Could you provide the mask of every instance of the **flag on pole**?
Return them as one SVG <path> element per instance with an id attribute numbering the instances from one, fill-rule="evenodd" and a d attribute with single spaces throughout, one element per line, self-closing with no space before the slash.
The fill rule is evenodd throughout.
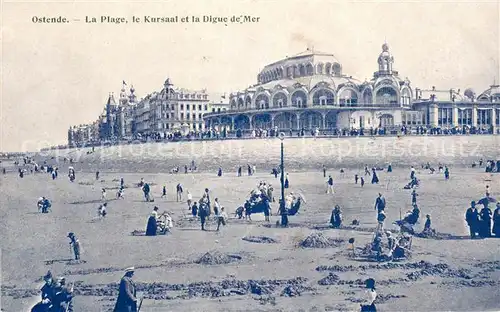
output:
<path id="1" fill-rule="evenodd" d="M 123 80 L 122 82 L 124 86 L 127 86 L 126 82 Z"/>
<path id="2" fill-rule="evenodd" d="M 224 93 L 222 96 L 223 100 L 224 99 L 226 98 L 226 94 Z"/>

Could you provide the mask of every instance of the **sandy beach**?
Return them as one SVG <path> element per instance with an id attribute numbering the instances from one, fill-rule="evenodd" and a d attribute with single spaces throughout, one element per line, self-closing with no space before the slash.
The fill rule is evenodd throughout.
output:
<path id="1" fill-rule="evenodd" d="M 499 240 L 495 238 L 470 240 L 464 217 L 470 201 L 481 199 L 488 184 L 493 197 L 500 197 L 500 173 L 485 173 L 484 168 L 471 168 L 472 161 L 500 158 L 500 138 L 496 136 L 476 136 L 442 137 L 367 138 L 286 138 L 285 143 L 285 171 L 290 173 L 290 191 L 302 193 L 307 200 L 297 216 L 290 217 L 290 228 L 275 228 L 276 214 L 268 224 L 261 215 L 252 215 L 253 222 L 234 219 L 234 209 L 243 204 L 249 193 L 261 180 L 274 185 L 274 197 L 279 198 L 279 180 L 269 173 L 279 162 L 279 139 L 142 144 L 97 148 L 90 154 L 91 149 L 49 151 L 36 157 L 38 161 L 59 166 L 60 176 L 53 181 L 47 173 L 29 174 L 20 179 L 11 161 L 1 161 L 8 172 L 0 177 L 0 222 L 2 311 L 27 311 L 37 298 L 42 276 L 49 270 L 73 283 L 76 296 L 74 300 L 75 311 L 110 311 L 114 305 L 120 279 L 126 267 L 136 266 L 134 279 L 144 298 L 142 311 L 358 311 L 364 279 L 372 276 L 377 282 L 377 308 L 381 311 L 500 311 L 500 263 Z M 386 228 L 397 231 L 394 221 L 411 208 L 410 191 L 402 188 L 409 181 L 410 165 L 414 165 L 421 183 L 418 189 L 421 217 L 417 229 L 421 232 L 426 214 L 432 215 L 433 229 L 442 234 L 441 239 L 413 237 L 411 258 L 401 262 L 370 262 L 350 257 L 348 238 L 355 238 L 356 246 L 362 247 L 371 241 L 376 224 L 375 199 L 380 191 L 386 197 Z M 214 219 L 209 222 L 209 231 L 201 232 L 199 221 L 189 217 L 186 201 L 175 201 L 175 187 L 179 183 L 198 200 L 206 187 L 211 190 L 213 198 L 218 197 L 230 216 L 227 226 L 217 233 Z M 154 205 L 172 213 L 175 225 L 171 234 L 152 237 L 132 236 L 131 232 L 145 229 L 148 216 Z M 367 176 L 364 188 L 354 184 L 354 174 L 363 175 L 364 165 L 385 167 L 391 162 L 394 172 L 378 171 L 380 183 L 372 186 Z M 298 245 L 310 235 L 316 233 L 339 240 L 338 246 L 327 248 L 303 248 Z M 82 263 L 73 263 L 66 234 L 73 231 L 82 243 Z M 345 228 L 331 229 L 328 225 L 332 208 L 336 203 L 343 208 Z M 436 168 L 438 161 L 449 166 L 451 177 L 447 182 L 441 173 L 431 174 L 420 166 L 428 161 Z M 141 178 L 151 184 L 155 203 L 146 203 L 137 184 Z M 101 188 L 107 188 L 108 216 L 103 220 L 97 219 L 97 208 L 101 201 Z M 36 201 L 42 195 L 52 200 L 52 212 L 44 215 L 37 212 Z M 326 182 L 321 169 L 324 164 L 334 179 L 335 194 L 326 194 Z M 64 162 L 63 157 L 75 159 L 76 181 L 71 184 L 66 176 L 69 162 Z M 125 182 L 125 199 L 115 200 L 115 194 L 122 176 Z M 183 165 L 196 161 L 198 172 L 185 174 Z M 224 263 L 198 262 L 207 253 Z M 246 176 L 246 164 L 256 165 L 257 171 L 254 176 Z M 163 184 L 167 186 L 167 198 L 160 198 Z M 243 166 L 243 177 L 236 177 L 237 166 Z M 168 173 L 176 166 L 181 166 L 179 174 Z M 223 177 L 216 176 L 218 166 L 224 169 Z M 261 237 L 262 242 L 248 241 L 252 237 Z M 349 226 L 354 219 L 361 221 L 358 226 Z M 100 179 L 94 179 L 96 170 L 100 170 Z M 340 168 L 346 168 L 345 177 L 339 173 Z M 272 203 L 274 215 L 278 204 Z"/>

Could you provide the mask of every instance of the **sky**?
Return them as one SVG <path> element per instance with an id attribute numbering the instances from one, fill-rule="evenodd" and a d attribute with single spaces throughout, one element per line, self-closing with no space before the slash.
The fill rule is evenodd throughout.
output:
<path id="1" fill-rule="evenodd" d="M 47 146 L 67 143 L 68 126 L 93 122 L 102 111 L 109 92 L 119 93 L 122 80 L 134 85 L 138 98 L 160 90 L 166 78 L 170 78 L 175 86 L 191 89 L 206 89 L 211 93 L 228 93 L 244 89 L 256 82 L 258 71 L 268 64 L 303 51 L 308 47 L 334 54 L 343 66 L 343 72 L 361 80 L 370 79 L 377 68 L 377 57 L 385 40 L 395 60 L 394 67 L 402 76 L 410 79 L 413 87 L 446 89 L 471 87 L 479 94 L 500 78 L 499 57 L 499 1 L 396 1 L 390 2 L 362 1 L 292 0 L 214 1 L 173 0 L 160 2 L 90 1 L 3 1 L 2 6 L 2 34 L 0 130 L 0 151 L 31 151 Z M 181 17 L 204 16 L 225 17 L 247 15 L 260 18 L 257 23 L 181 23 Z M 149 24 L 132 22 L 132 15 L 143 19 L 145 15 L 161 17 L 179 17 L 179 23 Z M 119 24 L 84 23 L 86 16 L 99 18 L 103 16 L 124 17 L 130 22 Z M 71 22 L 62 24 L 32 23 L 32 17 L 67 17 Z"/>

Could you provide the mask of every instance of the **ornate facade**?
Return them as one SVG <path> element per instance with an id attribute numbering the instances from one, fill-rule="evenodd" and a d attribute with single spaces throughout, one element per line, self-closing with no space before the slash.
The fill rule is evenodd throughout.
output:
<path id="1" fill-rule="evenodd" d="M 402 79 L 394 67 L 394 59 L 387 44 L 382 44 L 382 50 L 377 59 L 378 70 L 374 72 L 371 80 L 362 82 L 344 73 L 342 65 L 334 55 L 310 50 L 265 66 L 257 77 L 257 84 L 239 92 L 230 94 L 230 109 L 225 112 L 210 113 L 205 116 L 208 127 L 222 126 L 233 130 L 240 129 L 244 130 L 278 128 L 282 130 L 311 130 L 316 128 L 326 131 L 336 129 L 359 129 L 400 128 L 405 125 L 444 127 L 459 126 L 458 122 L 443 123 L 444 118 L 449 118 L 445 109 L 452 106 L 452 99 L 459 111 L 454 114 L 462 121 L 472 107 L 475 100 L 452 90 L 445 93 L 452 98 L 443 98 L 441 102 L 432 91 L 428 98 L 422 97 L 421 90 L 417 97 L 408 78 Z M 477 103 L 496 99 L 495 91 L 487 91 L 478 97 Z M 484 122 L 493 125 L 491 105 L 486 108 L 489 112 Z M 476 122 L 471 122 L 469 126 L 474 126 Z"/>

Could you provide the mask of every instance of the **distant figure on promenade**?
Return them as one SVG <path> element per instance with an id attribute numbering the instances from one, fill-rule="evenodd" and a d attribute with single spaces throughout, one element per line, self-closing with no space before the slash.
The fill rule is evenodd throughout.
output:
<path id="1" fill-rule="evenodd" d="M 360 179 L 360 183 L 361 187 L 363 187 L 365 183 L 364 179 L 362 176 Z"/>
<path id="2" fill-rule="evenodd" d="M 123 188 L 124 188 L 124 179 L 125 178 L 121 177 L 120 182 L 120 187 Z"/>
<path id="3" fill-rule="evenodd" d="M 242 175 L 242 168 L 243 167 L 239 166 L 237 172 L 238 177 L 241 177 Z"/>
<path id="4" fill-rule="evenodd" d="M 106 200 L 106 189 L 104 188 L 102 188 L 101 193 L 101 200 L 104 201 Z"/>
<path id="5" fill-rule="evenodd" d="M 322 169 L 323 171 L 323 175 L 325 179 L 326 177 L 326 167 L 324 164 Z"/>
<path id="6" fill-rule="evenodd" d="M 161 198 L 166 198 L 167 196 L 166 185 L 163 185 Z"/>
<path id="7" fill-rule="evenodd" d="M 414 167 L 412 166 L 411 165 L 410 174 L 410 180 L 413 180 L 415 176 L 416 172 Z"/>
<path id="8" fill-rule="evenodd" d="M 448 180 L 449 180 L 450 174 L 449 169 L 446 165 L 445 167 L 444 172 L 445 179 Z"/>
<path id="9" fill-rule="evenodd" d="M 364 173 L 365 177 L 366 175 L 370 175 L 370 170 L 369 172 L 368 166 L 369 165 L 365 164 L 364 170 L 365 172 Z"/>
<path id="10" fill-rule="evenodd" d="M 95 177 L 96 175 L 96 180 L 100 179 L 99 178 L 100 172 L 98 171 L 96 171 Z"/>
<path id="11" fill-rule="evenodd" d="M 284 183 L 284 188 L 287 188 L 285 189 L 289 188 L 289 184 L 288 173 L 286 173 L 286 175 Z"/>
<path id="12" fill-rule="evenodd" d="M 247 168 L 248 176 L 251 176 L 252 174 L 252 169 L 250 165 L 248 164 L 247 163 Z"/>
<path id="13" fill-rule="evenodd" d="M 387 172 L 392 172 L 392 165 L 390 162 L 387 169 Z"/>
<path id="14" fill-rule="evenodd" d="M 355 174 L 354 178 L 355 180 L 355 184 L 358 184 L 358 180 L 359 178 L 358 174 Z"/>
<path id="15" fill-rule="evenodd" d="M 218 177 L 220 177 L 222 176 L 222 169 L 223 168 L 219 167 L 218 171 L 218 175 L 217 173 Z"/>

